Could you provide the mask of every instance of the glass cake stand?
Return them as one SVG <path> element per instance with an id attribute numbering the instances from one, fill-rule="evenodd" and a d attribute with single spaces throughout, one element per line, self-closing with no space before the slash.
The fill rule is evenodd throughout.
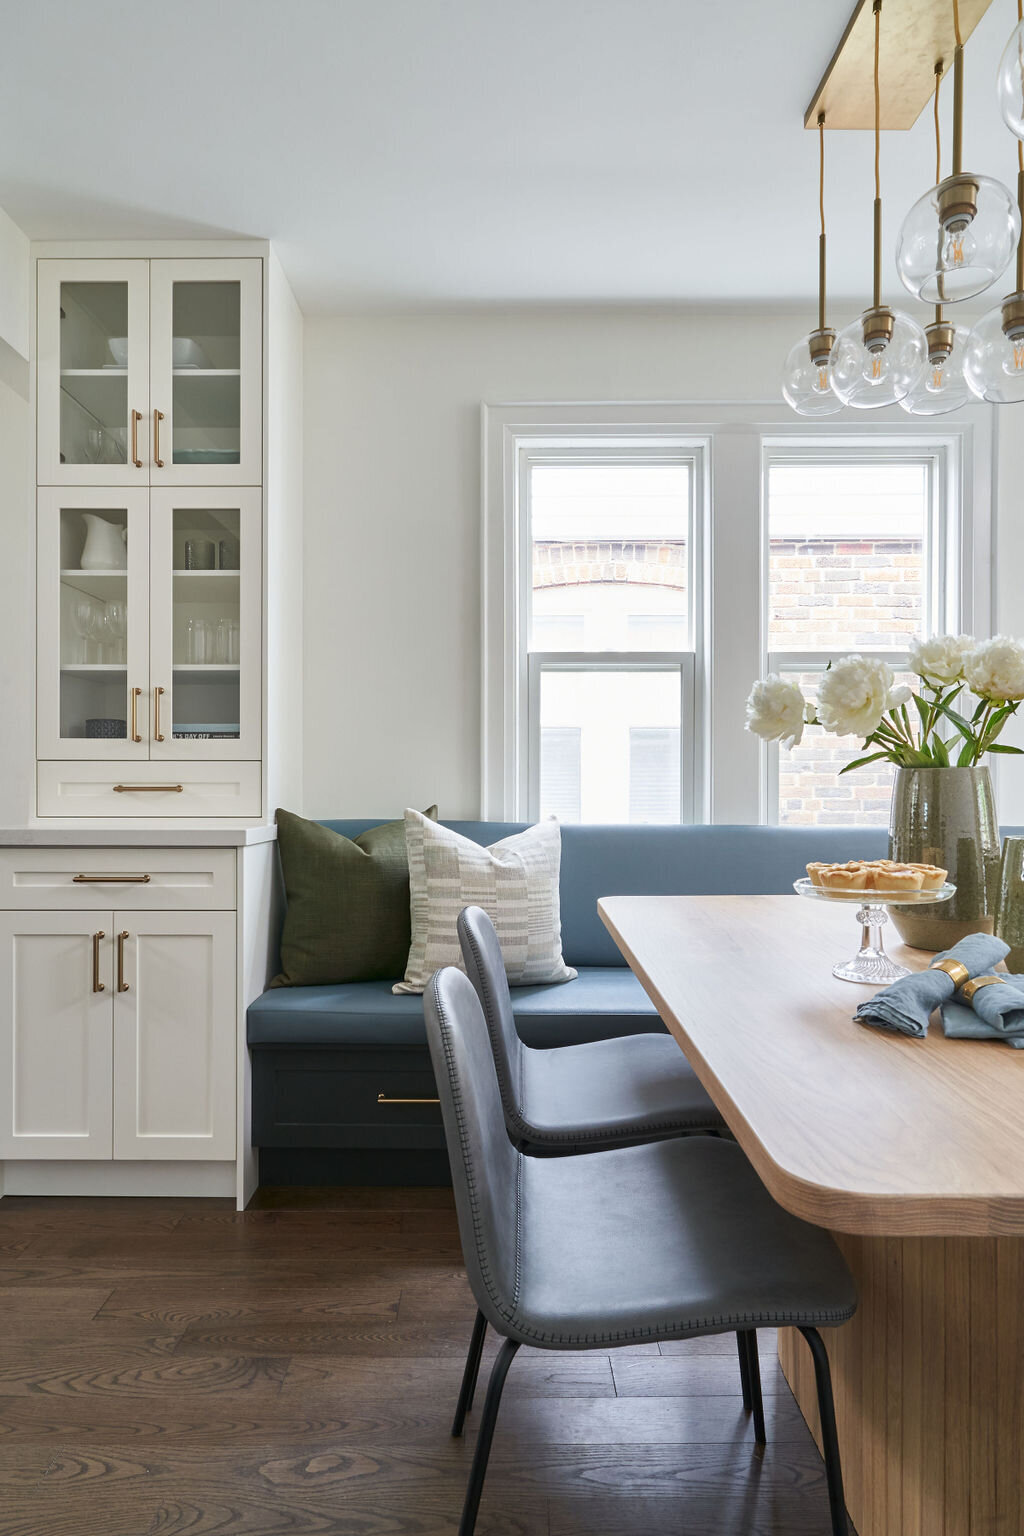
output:
<path id="1" fill-rule="evenodd" d="M 888 921 L 886 907 L 932 904 L 948 900 L 955 894 L 957 887 L 948 882 L 936 891 L 916 891 L 895 893 L 878 890 L 844 891 L 830 890 L 813 885 L 808 877 L 794 882 L 794 888 L 799 896 L 836 903 L 857 904 L 856 919 L 861 925 L 861 949 L 851 960 L 835 965 L 832 972 L 837 978 L 851 982 L 886 985 L 910 974 L 910 969 L 892 960 L 885 952 L 881 929 Z"/>

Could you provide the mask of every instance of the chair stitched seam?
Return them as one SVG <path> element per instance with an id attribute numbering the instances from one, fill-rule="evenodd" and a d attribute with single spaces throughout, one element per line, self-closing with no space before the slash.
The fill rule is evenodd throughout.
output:
<path id="1" fill-rule="evenodd" d="M 724 1127 L 726 1123 L 723 1117 L 712 1120 L 695 1112 L 691 1118 L 683 1119 L 661 1120 L 655 1116 L 619 1127 L 612 1130 L 596 1128 L 588 1129 L 550 1131 L 542 1130 L 529 1122 L 524 1122 L 529 1142 L 540 1143 L 572 1145 L 589 1141 L 619 1140 L 632 1135 L 642 1135 L 653 1129 L 661 1131 L 688 1130 L 707 1126 Z"/>
<path id="2" fill-rule="evenodd" d="M 560 1346 L 627 1343 L 639 1340 L 672 1339 L 694 1334 L 733 1331 L 740 1327 L 841 1325 L 854 1315 L 855 1306 L 843 1308 L 818 1309 L 811 1312 L 770 1310 L 683 1320 L 676 1324 L 640 1326 L 625 1330 L 560 1334 L 538 1328 L 517 1318 L 509 1319 L 516 1332 L 529 1341 Z"/>
<path id="3" fill-rule="evenodd" d="M 505 1075 L 498 1066 L 498 1053 L 495 1049 L 494 1042 L 495 1035 L 500 1032 L 500 1025 L 495 1022 L 490 990 L 486 983 L 486 969 L 482 962 L 482 954 L 469 924 L 464 924 L 463 929 L 468 944 L 473 954 L 475 964 L 482 983 L 480 990 L 483 994 L 483 1007 L 500 1086 L 503 1103 L 507 1103 L 507 1111 L 518 1131 L 525 1132 L 530 1129 L 525 1118 L 524 1073 L 523 1065 L 525 1048 L 520 1040 L 518 1093 L 513 1092 L 513 1083 L 504 1081 Z"/>
<path id="4" fill-rule="evenodd" d="M 512 1326 L 513 1315 L 501 1299 L 490 1263 L 486 1247 L 482 1240 L 480 1206 L 474 1178 L 460 1090 L 454 1068 L 454 1056 L 449 1035 L 449 1027 L 443 1002 L 435 985 L 433 992 L 440 1025 L 441 1041 L 445 1056 L 449 1085 L 455 1110 L 468 1196 L 473 1219 L 475 1249 L 482 1280 L 497 1313 Z M 517 1276 L 520 1268 L 519 1241 L 520 1234 L 517 1220 L 515 1261 Z M 522 1154 L 517 1152 L 517 1182 L 521 1174 Z"/>

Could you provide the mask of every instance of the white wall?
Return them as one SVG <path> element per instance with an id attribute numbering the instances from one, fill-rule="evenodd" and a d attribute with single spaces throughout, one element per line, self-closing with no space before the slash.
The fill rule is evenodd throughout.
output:
<path id="1" fill-rule="evenodd" d="M 783 314 L 769 319 L 636 309 L 586 310 L 535 309 L 356 318 L 307 318 L 305 337 L 305 814 L 396 815 L 406 806 L 439 803 L 442 816 L 474 816 L 480 803 L 480 403 L 532 401 L 775 400 L 780 362 L 809 317 Z"/>
<path id="2" fill-rule="evenodd" d="M 30 327 L 28 240 L 0 208 L 0 655 L 5 659 L 0 671 L 0 826 L 25 824 L 31 814 L 34 719 L 34 618 L 33 579 L 34 514 L 30 484 L 31 422 L 28 363 Z"/>

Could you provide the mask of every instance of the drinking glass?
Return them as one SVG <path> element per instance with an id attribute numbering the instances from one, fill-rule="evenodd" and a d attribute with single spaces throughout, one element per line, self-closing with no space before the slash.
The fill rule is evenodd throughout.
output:
<path id="1" fill-rule="evenodd" d="M 188 620 L 186 634 L 186 662 L 195 665 L 206 665 L 210 659 L 210 627 L 207 620 L 193 617 Z"/>
<path id="2" fill-rule="evenodd" d="M 1011 947 L 1005 961 L 1008 971 L 1014 974 L 1024 974 L 1024 837 L 1012 836 L 1004 839 L 1000 871 L 1000 886 L 995 928 L 995 934 Z"/>
<path id="3" fill-rule="evenodd" d="M 93 612 L 91 599 L 83 595 L 74 599 L 71 606 L 71 618 L 74 629 L 81 643 L 75 647 L 76 654 L 74 660 L 86 664 L 89 660 L 89 641 L 92 636 L 92 620 Z"/>
<path id="4" fill-rule="evenodd" d="M 220 617 L 216 623 L 213 639 L 213 659 L 216 663 L 223 664 L 229 662 L 229 635 L 228 622 L 225 617 Z"/>
<path id="5" fill-rule="evenodd" d="M 126 660 L 124 643 L 126 634 L 126 603 L 122 600 L 112 600 L 106 603 L 105 616 L 105 629 L 110 638 L 111 650 L 111 660 L 118 662 Z"/>
<path id="6" fill-rule="evenodd" d="M 240 631 L 239 620 L 232 619 L 228 621 L 228 648 L 227 661 L 231 664 L 238 664 L 240 660 Z"/>

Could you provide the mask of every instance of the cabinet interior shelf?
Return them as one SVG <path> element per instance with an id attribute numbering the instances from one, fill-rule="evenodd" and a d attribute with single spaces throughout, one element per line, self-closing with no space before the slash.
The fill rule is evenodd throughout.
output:
<path id="1" fill-rule="evenodd" d="M 240 670 L 240 664 L 216 663 L 174 663 L 172 669 L 175 674 L 195 674 L 199 676 L 207 676 L 220 673 L 227 674 L 238 674 Z"/>
<path id="2" fill-rule="evenodd" d="M 92 378 L 96 377 L 113 378 L 127 377 L 128 369 L 112 366 L 97 368 L 61 368 L 61 377 L 79 377 Z"/>
<path id="3" fill-rule="evenodd" d="M 127 669 L 127 663 L 102 663 L 98 662 L 90 663 L 63 663 L 60 669 L 62 674 L 74 676 L 90 676 L 98 674 L 108 674 L 125 673 Z"/>
<path id="4" fill-rule="evenodd" d="M 189 377 L 193 376 L 200 377 L 240 377 L 241 372 L 240 368 L 205 368 L 190 366 L 174 367 L 172 371 L 175 376 Z"/>
<path id="5" fill-rule="evenodd" d="M 68 568 L 60 570 L 60 579 L 62 584 L 98 601 L 104 602 L 117 598 L 124 598 L 126 594 L 127 570 L 84 570 L 76 568 Z"/>

